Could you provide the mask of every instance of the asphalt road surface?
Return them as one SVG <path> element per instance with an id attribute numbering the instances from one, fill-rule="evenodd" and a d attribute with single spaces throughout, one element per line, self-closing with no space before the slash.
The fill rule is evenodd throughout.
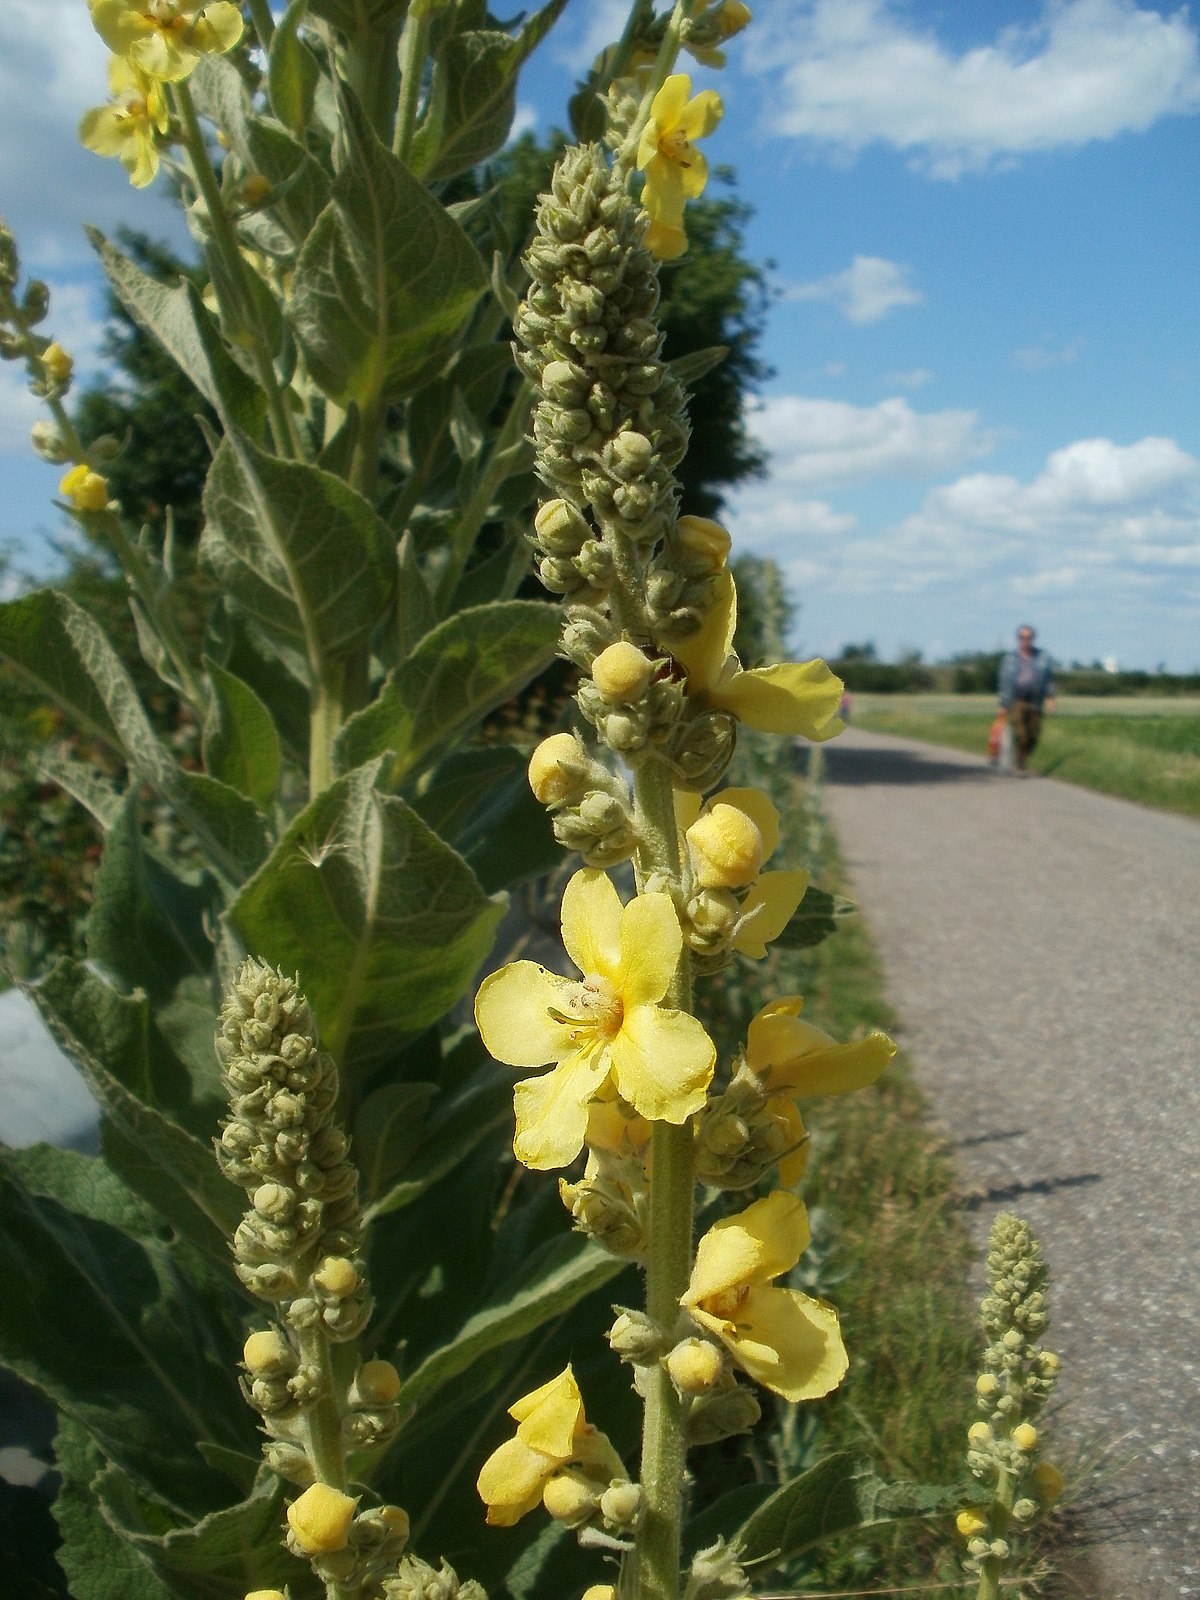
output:
<path id="1" fill-rule="evenodd" d="M 1089 1576 L 1078 1590 L 1102 1600 L 1173 1600 L 1200 1590 L 1200 824 L 1041 778 L 1022 780 L 992 772 L 984 762 L 939 747 L 850 729 L 827 749 L 829 804 L 856 897 L 880 944 L 889 992 L 933 1112 L 952 1138 L 978 1240 L 1002 1208 L 1025 1216 L 1043 1243 L 1052 1273 L 1048 1346 L 1063 1356 L 1055 1440 L 1114 1442 L 1124 1470 L 1092 1492 L 1079 1517 Z"/>

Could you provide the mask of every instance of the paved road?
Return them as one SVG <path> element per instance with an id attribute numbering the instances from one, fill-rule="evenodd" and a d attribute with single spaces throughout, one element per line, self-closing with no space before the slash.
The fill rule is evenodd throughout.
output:
<path id="1" fill-rule="evenodd" d="M 1082 1438 L 1131 1436 L 1120 1452 L 1132 1464 L 1084 1518 L 1098 1600 L 1166 1600 L 1200 1595 L 1200 846 L 1200 825 L 1045 779 L 1018 780 L 992 773 L 984 762 L 933 746 L 851 729 L 828 748 L 829 803 L 856 895 L 880 943 L 891 997 L 935 1114 L 954 1140 L 980 1239 L 997 1209 L 1012 1209 L 1027 1217 L 1044 1244 L 1052 1272 L 1050 1345 L 1064 1355 L 1060 1431 Z"/>

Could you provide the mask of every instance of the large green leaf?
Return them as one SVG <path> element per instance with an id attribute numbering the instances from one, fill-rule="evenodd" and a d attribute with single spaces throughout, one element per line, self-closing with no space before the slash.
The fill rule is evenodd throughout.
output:
<path id="1" fill-rule="evenodd" d="M 227 879 L 240 879 L 253 869 L 265 854 L 265 823 L 250 801 L 206 774 L 184 772 L 162 744 L 141 703 L 128 672 L 97 622 L 69 597 L 51 590 L 40 590 L 0 607 L 0 654 L 29 686 L 58 705 L 81 729 L 104 740 L 125 757 L 132 769 L 167 801 L 196 836 L 216 869 Z"/>
<path id="2" fill-rule="evenodd" d="M 403 1038 L 415 1034 L 446 1013 L 459 998 L 490 947 L 504 904 L 503 897 L 488 898 L 465 863 L 400 800 L 377 792 L 378 762 L 349 773 L 315 798 L 293 823 L 266 864 L 241 891 L 227 915 L 244 945 L 262 959 L 298 973 L 316 1014 L 323 1043 L 341 1059 L 361 1063 L 385 1059 Z"/>
<path id="3" fill-rule="evenodd" d="M 364 1210 L 369 1221 L 409 1206 L 460 1163 L 496 1130 L 512 1124 L 512 1088 L 510 1082 L 487 1081 L 472 1086 L 436 1111 L 416 1150 L 404 1150 L 400 1161 L 396 1160 L 397 1152 L 384 1145 L 378 1146 L 377 1164 L 387 1163 L 388 1171 L 367 1171 L 366 1193 L 371 1202 Z M 364 1113 L 376 1098 L 373 1094 L 364 1105 Z"/>
<path id="4" fill-rule="evenodd" d="M 266 1587 L 280 1587 L 289 1582 L 303 1587 L 308 1568 L 289 1553 L 283 1541 L 285 1483 L 264 1469 L 246 1499 L 215 1511 L 194 1523 L 163 1529 L 163 1507 L 140 1491 L 127 1474 L 110 1467 L 93 1486 L 106 1519 L 180 1600 L 224 1600 Z"/>
<path id="5" fill-rule="evenodd" d="M 454 750 L 422 779 L 412 803 L 429 824 L 462 854 L 489 893 L 509 888 L 553 870 L 562 860 L 562 848 L 556 841 L 549 816 L 529 789 L 526 755 L 514 746 Z"/>
<path id="6" fill-rule="evenodd" d="M 205 664 L 213 697 L 210 717 L 204 728 L 202 749 L 205 766 L 210 774 L 252 800 L 262 811 L 269 809 L 278 786 L 282 762 L 280 739 L 270 711 L 254 690 L 239 677 L 207 658 Z"/>
<path id="7" fill-rule="evenodd" d="M 109 1225 L 138 1238 L 155 1239 L 162 1235 L 163 1223 L 149 1204 L 128 1187 L 101 1158 L 42 1143 L 22 1149 L 1 1149 L 0 1160 L 14 1179 L 34 1198 L 55 1200 L 73 1214 Z"/>
<path id="8" fill-rule="evenodd" d="M 132 1188 L 163 1210 L 165 1218 L 205 1252 L 227 1263 L 227 1243 L 241 1215 L 237 1192 L 220 1175 L 211 1148 L 187 1132 L 182 1124 L 194 1099 L 192 1078 L 155 1026 L 145 995 L 121 996 L 95 972 L 64 959 L 30 993 L 56 1039 L 75 1062 L 95 1099 L 138 1159 L 121 1166 L 121 1175 Z"/>
<path id="9" fill-rule="evenodd" d="M 430 1353 L 404 1381 L 398 1403 L 415 1407 L 425 1404 L 442 1388 L 494 1349 L 522 1337 L 568 1309 L 618 1275 L 628 1265 L 591 1242 L 572 1235 L 559 1239 L 540 1257 L 529 1274 L 467 1320 L 457 1334 L 442 1347 Z"/>
<path id="10" fill-rule="evenodd" d="M 201 1306 L 181 1295 L 164 1247 L 25 1189 L 15 1169 L 0 1157 L 0 1268 L 6 1288 L 0 1324 L 0 1357 L 10 1367 L 88 1429 L 109 1456 L 144 1477 L 180 1506 L 202 1506 L 208 1497 L 223 1492 L 220 1476 L 204 1466 L 195 1441 L 206 1437 L 235 1447 L 254 1433 L 238 1391 L 232 1363 L 223 1363 L 211 1348 L 213 1331 Z"/>
<path id="11" fill-rule="evenodd" d="M 426 759 L 430 752 L 513 696 L 551 660 L 561 627 L 559 608 L 543 602 L 514 600 L 476 607 L 456 613 L 425 635 L 404 663 L 390 675 L 376 701 L 347 722 L 338 737 L 335 754 L 343 771 L 390 750 L 396 758 L 391 774 L 393 781 Z"/>
<path id="12" fill-rule="evenodd" d="M 520 67 L 562 13 L 567 0 L 551 0 L 522 29 L 516 38 L 497 30 L 481 29 L 458 32 L 447 39 L 435 57 L 430 91 L 424 116 L 412 142 L 411 165 L 427 182 L 442 181 L 466 171 L 499 149 L 509 136 L 516 107 L 517 80 Z"/>
<path id="13" fill-rule="evenodd" d="M 242 370 L 221 342 L 215 323 L 192 284 L 186 281 L 170 288 L 146 274 L 95 230 L 89 230 L 89 238 L 98 253 L 113 290 L 134 321 L 158 342 L 215 410 L 255 437 L 261 430 L 265 407 L 264 394 Z"/>
<path id="14" fill-rule="evenodd" d="M 342 480 L 309 464 L 281 460 L 258 449 L 242 435 L 230 434 L 221 445 L 211 467 L 204 495 L 206 521 L 201 554 L 223 587 L 274 642 L 302 650 L 314 666 L 348 650 L 368 633 L 386 606 L 391 586 L 391 536 L 367 501 Z"/>
<path id="15" fill-rule="evenodd" d="M 62 1481 L 53 1509 L 63 1540 L 56 1556 L 70 1583 L 70 1593 L 77 1600 L 173 1600 L 169 1591 L 162 1585 L 136 1551 L 116 1533 L 102 1513 L 92 1485 L 105 1466 L 104 1456 L 83 1426 L 64 1415 L 55 1442 L 55 1454 Z"/>
<path id="16" fill-rule="evenodd" d="M 118 979 L 126 992 L 141 986 L 156 1003 L 170 998 L 183 976 L 204 974 L 211 965 L 212 948 L 204 930 L 204 919 L 216 909 L 212 879 L 200 884 L 186 883 L 144 846 L 141 810 L 136 790 L 129 791 L 119 820 L 109 829 L 86 926 L 89 958 Z"/>
<path id="17" fill-rule="evenodd" d="M 348 157 L 334 183 L 332 201 L 320 217 L 298 257 L 289 308 L 292 325 L 311 375 L 329 398 L 344 406 L 353 398 L 372 412 L 379 397 L 394 398 L 406 393 L 451 348 L 468 313 L 487 286 L 487 270 L 464 231 L 378 139 L 350 93 L 343 99 Z"/>
<path id="18" fill-rule="evenodd" d="M 427 1107 L 437 1093 L 437 1084 L 420 1082 L 389 1083 L 367 1096 L 355 1118 L 354 1136 L 355 1162 L 360 1174 L 363 1195 L 368 1200 L 377 1197 L 397 1179 L 422 1141 Z"/>
<path id="19" fill-rule="evenodd" d="M 268 66 L 268 88 L 272 111 L 293 132 L 303 135 L 309 121 L 320 72 L 318 62 L 298 32 L 308 10 L 308 0 L 292 0 L 277 24 L 271 41 Z"/>
<path id="20" fill-rule="evenodd" d="M 742 1565 L 752 1566 L 756 1575 L 779 1562 L 800 1556 L 828 1539 L 852 1529 L 867 1530 L 900 1520 L 938 1515 L 960 1506 L 967 1491 L 962 1484 L 949 1486 L 900 1483 L 888 1484 L 851 1453 L 841 1452 L 828 1457 L 773 1493 L 744 1520 L 731 1541 Z"/>

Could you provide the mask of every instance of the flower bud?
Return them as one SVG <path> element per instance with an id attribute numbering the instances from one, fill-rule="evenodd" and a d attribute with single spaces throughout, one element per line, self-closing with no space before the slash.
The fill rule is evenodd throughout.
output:
<path id="1" fill-rule="evenodd" d="M 656 1325 L 646 1314 L 639 1311 L 621 1310 L 608 1333 L 608 1342 L 615 1353 L 623 1360 L 639 1364 L 645 1364 L 658 1360 L 662 1352 L 663 1340 L 661 1332 Z"/>
<path id="2" fill-rule="evenodd" d="M 592 536 L 592 529 L 579 510 L 566 499 L 557 498 L 541 505 L 534 518 L 534 527 L 538 543 L 549 555 L 574 556 L 585 540 Z"/>
<path id="3" fill-rule="evenodd" d="M 109 498 L 108 486 L 105 478 L 94 472 L 85 464 L 80 463 L 71 468 L 60 481 L 59 492 L 70 500 L 75 509 L 87 513 L 98 513 L 106 508 Z"/>
<path id="4" fill-rule="evenodd" d="M 63 464 L 71 459 L 70 451 L 55 425 L 45 420 L 39 420 L 32 425 L 30 435 L 32 447 L 41 458 L 51 464 Z"/>
<path id="5" fill-rule="evenodd" d="M 1033 1521 L 1038 1515 L 1038 1505 L 1031 1499 L 1023 1497 L 1015 1502 L 1013 1506 L 1013 1516 L 1018 1522 L 1027 1524 Z"/>
<path id="6" fill-rule="evenodd" d="M 717 572 L 724 566 L 731 548 L 731 536 L 721 525 L 711 519 L 690 515 L 678 518 L 674 530 L 675 540 L 684 552 L 703 570 Z"/>
<path id="7" fill-rule="evenodd" d="M 359 1275 L 353 1263 L 344 1256 L 326 1256 L 313 1275 L 313 1282 L 324 1294 L 336 1299 L 344 1299 L 353 1294 L 358 1285 Z"/>
<path id="8" fill-rule="evenodd" d="M 385 1360 L 372 1360 L 361 1365 L 355 1380 L 355 1391 L 360 1401 L 367 1405 L 385 1405 L 394 1402 L 400 1391 L 401 1381 L 395 1365 Z"/>
<path id="9" fill-rule="evenodd" d="M 722 0 L 714 19 L 721 39 L 727 41 L 745 28 L 752 19 L 752 14 L 748 6 L 744 4 L 744 0 Z"/>
<path id="10" fill-rule="evenodd" d="M 756 879 L 762 868 L 764 853 L 763 839 L 758 827 L 748 815 L 736 807 L 717 801 L 685 832 L 695 877 L 701 887 L 707 889 L 736 889 L 746 887 Z"/>
<path id="11" fill-rule="evenodd" d="M 628 430 L 617 435 L 606 453 L 611 469 L 617 477 L 627 482 L 645 475 L 654 462 L 654 448 L 649 438 L 639 432 Z"/>
<path id="12" fill-rule="evenodd" d="M 587 757 L 577 738 L 571 733 L 559 733 L 544 739 L 534 750 L 529 762 L 528 777 L 531 789 L 540 803 L 549 807 L 565 804 L 578 797 L 587 780 Z"/>
<path id="13" fill-rule="evenodd" d="M 595 1514 L 598 1502 L 595 1486 L 582 1474 L 567 1470 L 551 1476 L 546 1483 L 542 1495 L 543 1506 L 551 1517 L 569 1527 L 579 1527 Z"/>
<path id="14" fill-rule="evenodd" d="M 243 1351 L 243 1361 L 249 1372 L 256 1376 L 269 1376 L 293 1370 L 296 1359 L 290 1344 L 275 1330 L 253 1332 L 246 1340 Z"/>
<path id="15" fill-rule="evenodd" d="M 256 209 L 269 201 L 274 192 L 274 186 L 266 176 L 260 173 L 251 173 L 244 178 L 237 187 L 236 195 L 239 203 L 248 209 Z"/>
<path id="16" fill-rule="evenodd" d="M 618 1600 L 616 1588 L 611 1585 L 602 1584 L 590 1586 L 584 1593 L 580 1600 Z"/>
<path id="17" fill-rule="evenodd" d="M 57 341 L 52 341 L 42 353 L 41 360 L 44 371 L 56 388 L 64 390 L 69 386 L 72 377 L 74 364 L 73 359 Z"/>
<path id="18" fill-rule="evenodd" d="M 287 1520 L 300 1550 L 307 1555 L 334 1553 L 346 1549 L 357 1500 L 322 1482 L 316 1482 L 288 1507 Z"/>
<path id="19" fill-rule="evenodd" d="M 564 405 L 578 405 L 588 388 L 587 375 L 577 366 L 564 360 L 552 360 L 546 364 L 541 373 L 541 387 L 549 399 Z"/>
<path id="20" fill-rule="evenodd" d="M 686 1421 L 686 1436 L 689 1443 L 699 1445 L 714 1443 L 729 1437 L 752 1430 L 761 1416 L 761 1406 L 750 1389 L 734 1384 L 727 1388 L 717 1388 L 710 1392 L 696 1397 Z"/>
<path id="21" fill-rule="evenodd" d="M 606 1522 L 619 1528 L 629 1528 L 637 1521 L 641 1504 L 641 1490 L 638 1484 L 628 1481 L 617 1481 L 610 1484 L 601 1496 L 599 1503 L 601 1513 Z"/>
<path id="22" fill-rule="evenodd" d="M 998 1381 L 991 1373 L 985 1373 L 978 1378 L 975 1385 L 977 1394 L 981 1400 L 991 1400 L 997 1394 L 999 1387 Z"/>
<path id="23" fill-rule="evenodd" d="M 721 1376 L 725 1368 L 725 1360 L 721 1351 L 710 1341 L 692 1337 L 684 1340 L 675 1346 L 666 1359 L 666 1369 L 677 1390 L 684 1395 L 697 1395 L 710 1391 Z"/>
<path id="24" fill-rule="evenodd" d="M 649 684 L 653 671 L 653 664 L 638 647 L 627 641 L 618 641 L 601 652 L 592 663 L 592 676 L 604 701 L 611 705 L 631 703 L 641 698 Z"/>
<path id="25" fill-rule="evenodd" d="M 990 1426 L 985 1422 L 980 1421 L 973 1424 L 969 1427 L 967 1435 L 969 1443 L 977 1449 L 985 1449 L 992 1441 L 992 1432 Z"/>
<path id="26" fill-rule="evenodd" d="M 1041 1461 L 1034 1468 L 1030 1477 L 1030 1483 L 1034 1493 L 1043 1506 L 1049 1507 L 1055 1503 L 1061 1494 L 1064 1486 L 1064 1478 L 1059 1469 L 1050 1462 Z"/>
<path id="27" fill-rule="evenodd" d="M 245 1596 L 245 1600 L 286 1600 L 284 1593 L 277 1589 L 260 1589 L 248 1592 Z"/>
<path id="28" fill-rule="evenodd" d="M 1036 1428 L 1027 1423 L 1021 1423 L 1012 1432 L 1012 1441 L 1022 1453 L 1030 1453 L 1037 1447 L 1038 1435 Z"/>
<path id="29" fill-rule="evenodd" d="M 975 1538 L 987 1529 L 988 1520 L 977 1508 L 966 1508 L 956 1516 L 956 1527 L 960 1535 L 967 1539 Z"/>
<path id="30" fill-rule="evenodd" d="M 311 1462 L 303 1447 L 288 1441 L 272 1440 L 264 1446 L 264 1458 L 268 1467 L 277 1474 L 301 1486 L 308 1486 L 314 1481 L 315 1473 Z"/>

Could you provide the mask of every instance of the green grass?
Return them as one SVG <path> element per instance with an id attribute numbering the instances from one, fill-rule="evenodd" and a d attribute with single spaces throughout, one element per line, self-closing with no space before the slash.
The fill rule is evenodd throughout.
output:
<path id="1" fill-rule="evenodd" d="M 1061 700 L 1056 713 L 1044 719 L 1042 737 L 1029 762 L 1033 770 L 1112 795 L 1188 816 L 1200 817 L 1200 703 L 1194 700 L 1125 698 L 1100 702 L 1081 697 Z M 854 723 L 871 730 L 920 739 L 986 755 L 988 730 L 996 709 L 990 697 L 933 695 L 861 696 L 857 700 Z"/>
<path id="2" fill-rule="evenodd" d="M 955 1483 L 965 1476 L 965 1432 L 976 1416 L 971 1396 L 978 1357 L 976 1312 L 966 1284 L 972 1249 L 964 1224 L 954 1166 L 944 1140 L 929 1127 L 929 1109 L 902 1051 L 876 1085 L 858 1094 L 808 1102 L 805 1110 L 816 1149 L 801 1191 L 812 1213 L 829 1217 L 828 1255 L 821 1287 L 838 1307 L 852 1368 L 844 1384 L 820 1408 L 820 1450 L 851 1449 L 869 1459 L 884 1477 L 931 1483 Z M 842 1040 L 866 1028 L 896 1025 L 884 999 L 880 960 L 862 918 L 856 918 L 818 948 L 807 987 L 806 1015 Z M 848 1541 L 814 1574 L 827 1588 L 932 1579 L 950 1583 L 962 1576 L 947 1519 L 942 1525 L 901 1524 L 889 1536 Z M 822 878 L 829 887 L 843 887 L 837 863 Z"/>

